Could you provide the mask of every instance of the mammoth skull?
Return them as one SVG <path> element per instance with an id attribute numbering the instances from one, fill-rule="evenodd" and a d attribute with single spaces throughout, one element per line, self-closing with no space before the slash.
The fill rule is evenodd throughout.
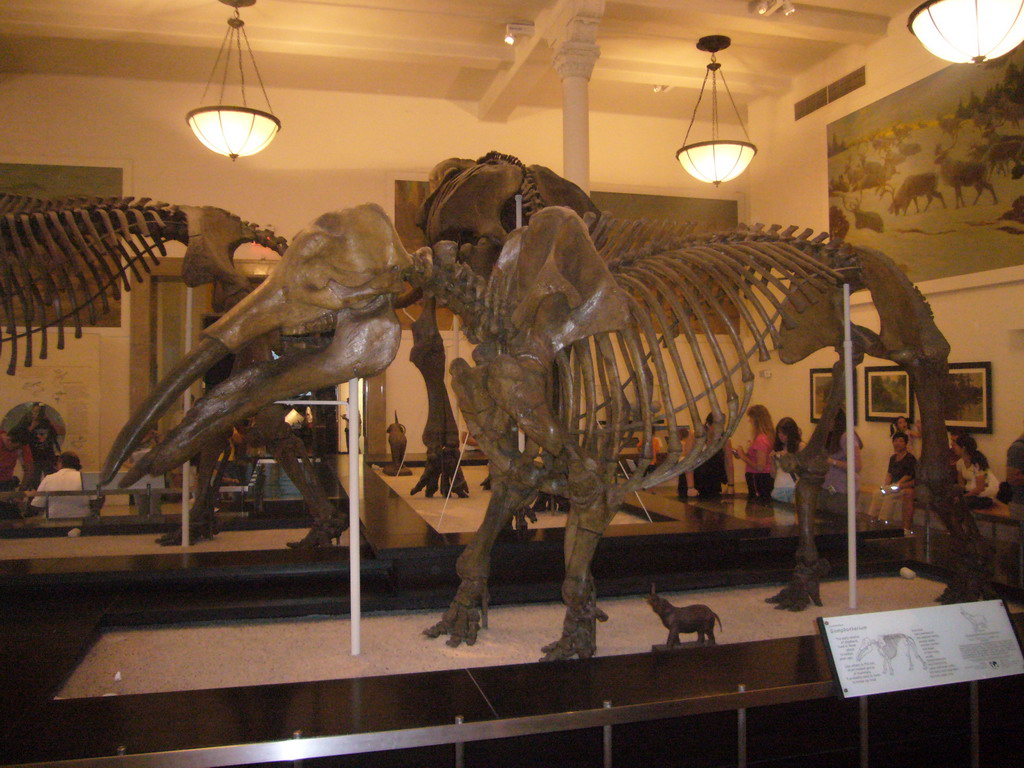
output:
<path id="1" fill-rule="evenodd" d="M 180 424 L 129 471 L 122 484 L 131 484 L 146 474 L 159 474 L 179 465 L 197 452 L 208 435 L 230 429 L 231 425 L 255 414 L 264 406 L 309 390 L 334 385 L 353 378 L 373 376 L 388 366 L 397 352 L 401 328 L 392 306 L 404 283 L 402 275 L 411 262 L 387 216 L 379 206 L 370 204 L 322 215 L 294 237 L 282 260 L 267 280 L 203 333 L 201 342 L 156 387 L 145 403 L 134 413 L 114 443 L 102 472 L 106 483 L 155 422 L 187 388 L 217 362 L 275 334 L 306 334 L 333 329 L 334 337 L 325 347 L 288 352 L 279 358 L 256 361 L 217 386 L 192 407 Z"/>

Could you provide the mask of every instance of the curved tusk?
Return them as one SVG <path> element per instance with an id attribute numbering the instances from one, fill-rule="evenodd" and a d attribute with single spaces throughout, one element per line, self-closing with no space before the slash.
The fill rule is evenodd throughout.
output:
<path id="1" fill-rule="evenodd" d="M 109 484 L 120 466 L 137 445 L 140 439 L 170 406 L 197 378 L 231 351 L 221 342 L 211 338 L 203 338 L 197 346 L 184 358 L 175 367 L 157 386 L 142 405 L 135 412 L 119 433 L 110 450 L 101 473 L 101 484 Z"/>

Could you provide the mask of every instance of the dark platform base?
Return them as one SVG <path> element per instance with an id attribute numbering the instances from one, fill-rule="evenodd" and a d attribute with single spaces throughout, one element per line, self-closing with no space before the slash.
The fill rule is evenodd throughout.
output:
<path id="1" fill-rule="evenodd" d="M 833 699 L 831 677 L 820 641 L 815 636 L 710 647 L 684 645 L 674 652 L 363 679 L 60 701 L 51 698 L 104 627 L 347 612 L 348 550 L 206 553 L 0 563 L 0 764 L 92 759 L 91 765 L 233 765 L 304 759 L 304 765 L 365 766 L 452 765 L 455 741 L 465 742 L 466 765 L 598 765 L 603 751 L 603 725 L 614 725 L 614 765 L 735 765 L 737 708 L 746 708 L 751 766 L 859 766 L 858 703 Z M 793 563 L 793 531 L 724 517 L 717 511 L 678 504 L 656 510 L 670 521 L 642 526 L 615 526 L 602 543 L 594 567 L 600 595 L 646 593 L 653 580 L 662 591 L 785 580 Z M 369 471 L 362 514 L 364 611 L 446 607 L 455 587 L 454 562 L 468 535 L 435 533 Z M 870 698 L 871 765 L 965 765 L 970 741 L 966 686 L 948 686 Z M 562 531 L 504 531 L 494 552 L 493 603 L 556 600 L 561 577 Z M 1017 765 L 1023 747 L 1024 681 L 1016 678 L 981 683 L 983 766 Z M 943 538 L 930 543 L 865 530 L 859 542 L 860 573 L 894 573 L 903 565 L 942 578 Z M 839 576 L 846 564 L 839 521 L 825 522 L 819 545 Z M 1024 593 L 1004 583 L 1003 593 L 1021 600 Z"/>

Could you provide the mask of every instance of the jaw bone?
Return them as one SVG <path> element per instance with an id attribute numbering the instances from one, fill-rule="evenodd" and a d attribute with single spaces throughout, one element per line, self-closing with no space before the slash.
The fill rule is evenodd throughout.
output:
<path id="1" fill-rule="evenodd" d="M 303 331 L 330 323 L 336 334 L 327 348 L 291 353 L 278 359 L 259 362 L 234 375 L 198 401 L 168 437 L 134 466 L 120 484 L 128 485 L 145 475 L 166 472 L 194 455 L 206 437 L 252 415 L 271 402 L 303 392 L 378 373 L 394 359 L 400 338 L 400 325 L 392 309 L 394 298 L 403 289 L 402 273 L 411 262 L 385 212 L 374 204 L 323 215 L 299 233 L 270 277 L 203 334 L 203 340 L 158 386 L 122 429 L 103 468 L 103 481 L 108 483 L 139 440 L 176 399 L 213 364 L 231 352 L 237 352 L 269 333 Z"/>

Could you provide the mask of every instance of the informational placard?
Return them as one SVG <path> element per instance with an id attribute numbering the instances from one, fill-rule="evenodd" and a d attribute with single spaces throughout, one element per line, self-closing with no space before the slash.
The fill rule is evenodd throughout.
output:
<path id="1" fill-rule="evenodd" d="M 1005 606 L 1001 600 L 986 601 L 826 618 L 819 618 L 818 622 L 841 697 L 846 698 L 1020 674 L 1024 673 L 1024 655 Z"/>

